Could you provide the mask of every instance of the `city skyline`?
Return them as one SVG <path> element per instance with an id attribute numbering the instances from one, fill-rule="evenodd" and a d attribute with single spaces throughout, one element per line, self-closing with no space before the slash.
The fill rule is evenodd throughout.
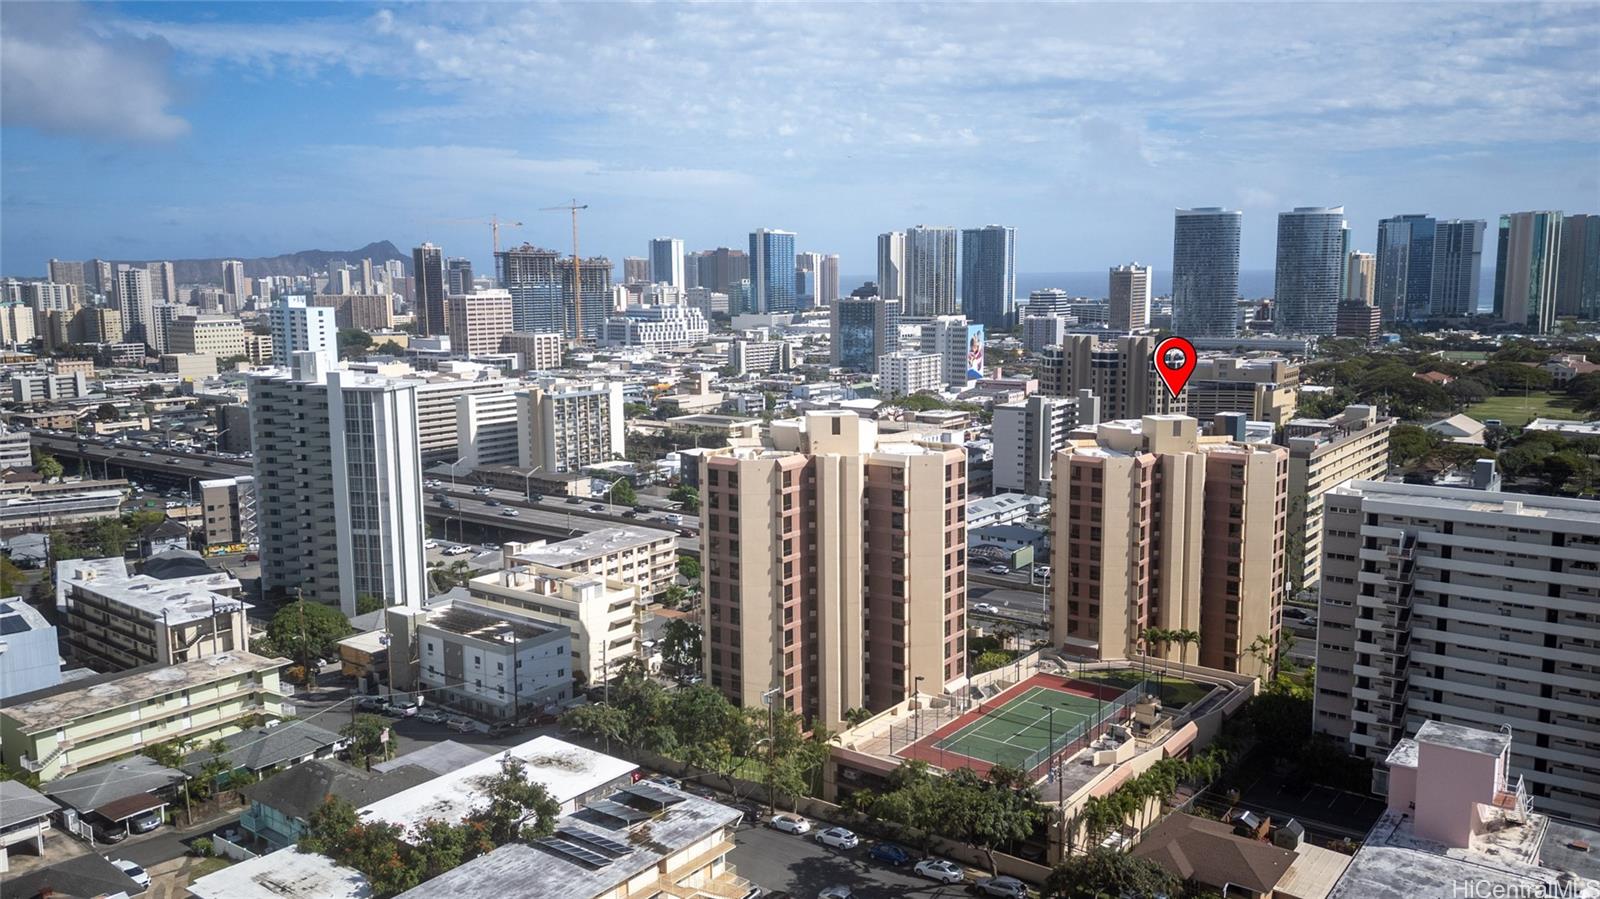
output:
<path id="1" fill-rule="evenodd" d="M 525 223 L 500 237 L 560 248 L 569 244 L 565 217 L 538 211 L 573 194 L 592 207 L 583 218 L 585 254 L 635 255 L 648 237 L 668 232 L 692 248 L 732 246 L 757 226 L 795 231 L 808 249 L 841 254 L 843 272 L 871 272 L 876 235 L 918 220 L 968 227 L 1002 221 L 1022 233 L 1017 272 L 1088 271 L 1136 258 L 1169 269 L 1173 208 L 1215 205 L 1242 209 L 1241 268 L 1272 267 L 1276 214 L 1303 205 L 1345 205 L 1357 249 L 1372 251 L 1378 220 L 1408 213 L 1489 221 L 1526 208 L 1586 212 L 1600 204 L 1600 131 L 1582 73 L 1595 70 L 1600 25 L 1578 7 L 1401 6 L 1375 31 L 1369 9 L 1327 9 L 1314 47 L 1288 8 L 1173 7 L 1132 13 L 1096 5 L 1028 8 L 990 21 L 958 7 L 936 8 L 927 29 L 901 29 L 911 9 L 808 6 L 800 16 L 728 7 L 663 6 L 623 14 L 611 7 L 155 6 L 6 5 L 3 214 L 15 224 L 0 237 L 0 272 L 39 275 L 46 259 L 245 257 L 390 239 L 403 250 L 428 240 L 490 272 L 489 214 Z M 693 52 L 754 46 L 782 28 L 775 56 L 726 93 L 723 70 Z M 814 108 L 803 97 L 840 96 L 820 119 L 781 112 L 770 127 L 752 128 L 745 110 Z M 561 35 L 552 70 L 516 49 L 532 33 Z M 1150 32 L 1157 18 L 1176 18 L 1187 43 L 1167 46 Z M 906 195 L 884 186 L 909 169 L 937 189 Z M 968 36 L 960 60 L 933 53 L 940 31 Z M 861 54 L 851 33 L 906 33 Z M 603 53 L 626 46 L 639 64 L 600 68 Z M 915 61 L 904 72 L 881 78 L 888 55 Z M 789 53 L 838 65 L 788 66 Z M 505 103 L 524 110 L 508 124 Z"/>

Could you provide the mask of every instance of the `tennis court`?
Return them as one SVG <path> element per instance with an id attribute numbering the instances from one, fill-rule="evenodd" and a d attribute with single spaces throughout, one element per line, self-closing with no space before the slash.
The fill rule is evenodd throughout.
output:
<path id="1" fill-rule="evenodd" d="M 1083 730 L 1080 726 L 1094 719 L 1102 703 L 1095 699 L 1044 686 L 1034 686 L 1008 699 L 1004 703 L 935 743 L 935 748 L 991 763 L 1028 768 L 1049 750 L 1058 750 L 1072 737 L 1080 736 Z"/>

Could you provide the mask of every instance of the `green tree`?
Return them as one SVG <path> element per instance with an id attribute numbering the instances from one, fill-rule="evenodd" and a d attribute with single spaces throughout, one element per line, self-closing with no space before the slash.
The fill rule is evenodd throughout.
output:
<path id="1" fill-rule="evenodd" d="M 1191 629 L 1178 629 L 1169 632 L 1169 638 L 1180 645 L 1180 655 L 1181 677 L 1186 677 L 1186 659 L 1188 648 L 1192 645 L 1196 645 L 1200 642 L 1201 636 L 1197 630 Z"/>
<path id="2" fill-rule="evenodd" d="M 858 727 L 863 724 L 872 717 L 874 713 L 863 707 L 857 707 L 846 710 L 843 716 L 844 720 L 849 727 L 853 728 Z"/>
<path id="3" fill-rule="evenodd" d="M 632 505 L 636 503 L 638 498 L 635 490 L 631 483 L 625 479 L 618 479 L 609 491 L 611 502 L 624 505 Z"/>
<path id="4" fill-rule="evenodd" d="M 467 824 L 483 828 L 490 840 L 497 846 L 516 841 L 530 841 L 553 833 L 560 806 L 550 795 L 544 785 L 528 778 L 525 762 L 514 756 L 508 755 L 502 760 L 500 772 L 480 778 L 477 785 L 486 795 L 487 805 L 476 809 L 467 816 Z"/>
<path id="5" fill-rule="evenodd" d="M 48 541 L 52 563 L 67 559 L 77 559 L 84 558 L 86 552 L 74 534 L 62 529 L 56 529 L 49 532 Z"/>
<path id="6" fill-rule="evenodd" d="M 19 567 L 12 562 L 9 555 L 0 556 L 0 598 L 19 595 L 21 591 L 21 585 L 25 576 Z"/>
<path id="7" fill-rule="evenodd" d="M 338 642 L 351 634 L 352 629 L 345 615 L 337 609 L 320 603 L 308 602 L 302 599 L 284 606 L 274 615 L 267 628 L 267 634 L 273 646 L 281 653 L 303 665 L 310 666 L 318 659 L 335 655 L 338 650 Z"/>
<path id="8" fill-rule="evenodd" d="M 405 348 L 391 338 L 378 345 L 370 353 L 395 357 L 403 357 L 405 353 Z"/>
<path id="9" fill-rule="evenodd" d="M 189 748 L 188 742 L 181 740 L 172 740 L 148 746 L 142 750 L 142 754 L 164 767 L 177 769 L 181 767 Z"/>
<path id="10" fill-rule="evenodd" d="M 664 660 L 683 669 L 695 670 L 700 667 L 702 656 L 703 634 L 699 625 L 686 619 L 670 619 L 662 630 L 662 652 Z"/>
<path id="11" fill-rule="evenodd" d="M 331 797 L 313 812 L 297 844 L 302 851 L 325 855 L 364 874 L 376 895 L 386 897 L 410 890 L 422 881 L 421 855 L 402 839 L 403 829 L 387 822 L 363 822 L 350 802 Z"/>
<path id="12" fill-rule="evenodd" d="M 702 575 L 702 569 L 699 560 L 691 556 L 679 555 L 677 565 L 678 573 L 686 579 L 693 583 L 698 583 Z"/>
<path id="13" fill-rule="evenodd" d="M 469 828 L 430 818 L 418 825 L 412 841 L 416 851 L 416 863 L 419 868 L 422 882 L 426 882 L 458 866 L 469 858 L 468 838 Z"/>
<path id="14" fill-rule="evenodd" d="M 356 606 L 357 615 L 364 615 L 384 608 L 385 604 L 382 599 L 367 593 L 363 593 L 357 595 Z"/>
<path id="15" fill-rule="evenodd" d="M 119 411 L 115 405 L 109 402 L 100 403 L 96 410 L 96 421 L 111 422 L 118 421 L 121 416 Z"/>
<path id="16" fill-rule="evenodd" d="M 52 455 L 45 451 L 36 449 L 33 456 L 33 467 L 37 474 L 46 480 L 58 478 L 63 475 L 64 469 L 60 462 Z"/>
<path id="17" fill-rule="evenodd" d="M 1433 435 L 1419 425 L 1399 424 L 1390 431 L 1390 463 L 1399 466 L 1409 466 L 1421 461 L 1433 450 L 1435 443 Z"/>
<path id="18" fill-rule="evenodd" d="M 625 742 L 630 730 L 628 713 L 618 706 L 603 704 L 592 704 L 572 707 L 560 717 L 561 728 L 597 740 Z"/>
<path id="19" fill-rule="evenodd" d="M 981 652 L 973 661 L 973 669 L 975 673 L 982 673 L 1000 668 L 1011 663 L 1012 657 L 1010 653 L 999 650 Z"/>
<path id="20" fill-rule="evenodd" d="M 373 755 L 387 760 L 394 755 L 394 737 L 392 733 L 387 741 L 383 739 L 384 732 L 389 729 L 389 722 L 376 715 L 358 715 L 338 733 L 350 741 L 350 758 L 371 762 Z"/>
<path id="21" fill-rule="evenodd" d="M 1105 896 L 1121 899 L 1165 899 L 1183 894 L 1181 880 L 1150 860 L 1106 849 L 1097 848 L 1086 854 L 1070 856 L 1054 868 L 1040 890 L 1040 899 L 1100 899 Z"/>
<path id="22" fill-rule="evenodd" d="M 164 511 L 152 509 L 145 509 L 136 511 L 128 515 L 125 520 L 129 531 L 135 534 L 140 533 L 147 528 L 161 523 L 168 518 Z"/>
<path id="23" fill-rule="evenodd" d="M 981 780 L 970 768 L 963 768 L 943 778 L 944 808 L 949 821 L 946 826 L 949 835 L 983 853 L 990 872 L 997 872 L 993 854 L 997 847 L 1029 838 L 1044 815 L 1031 789 L 1022 790 Z"/>
<path id="24" fill-rule="evenodd" d="M 684 511 L 691 514 L 698 513 L 700 505 L 700 497 L 697 489 L 688 485 L 679 485 L 669 494 L 669 498 L 682 504 Z"/>
<path id="25" fill-rule="evenodd" d="M 364 354 L 373 344 L 373 338 L 364 331 L 356 328 L 340 328 L 337 337 L 338 353 L 341 359 Z"/>

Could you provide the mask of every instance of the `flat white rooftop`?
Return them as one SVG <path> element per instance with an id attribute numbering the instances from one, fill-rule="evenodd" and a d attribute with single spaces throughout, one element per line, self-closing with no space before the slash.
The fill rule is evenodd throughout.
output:
<path id="1" fill-rule="evenodd" d="M 303 853 L 294 846 L 241 862 L 198 879 L 188 885 L 188 892 L 199 899 L 369 899 L 374 894 L 364 876 L 353 869 L 341 866 L 322 855 Z"/>
<path id="2" fill-rule="evenodd" d="M 551 736 L 541 736 L 440 777 L 381 800 L 360 809 L 363 819 L 388 822 L 407 829 L 432 817 L 452 824 L 460 822 L 483 797 L 477 781 L 498 772 L 502 761 L 508 754 L 525 762 L 530 780 L 543 784 L 555 800 L 563 806 L 631 773 L 637 766 L 630 762 L 563 741 Z"/>

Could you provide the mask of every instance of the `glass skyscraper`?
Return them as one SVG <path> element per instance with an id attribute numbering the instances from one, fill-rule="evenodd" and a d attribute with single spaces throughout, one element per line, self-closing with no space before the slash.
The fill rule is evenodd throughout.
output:
<path id="1" fill-rule="evenodd" d="M 1407 214 L 1380 220 L 1376 248 L 1376 287 L 1374 303 L 1381 309 L 1386 321 L 1417 321 L 1427 318 L 1430 313 L 1433 291 L 1434 252 L 1437 223 L 1432 217 L 1420 214 Z"/>
<path id="2" fill-rule="evenodd" d="M 898 301 L 872 297 L 842 299 L 832 306 L 831 325 L 831 364 L 853 371 L 877 371 L 879 357 L 900 350 L 899 330 L 900 306 Z"/>
<path id="3" fill-rule="evenodd" d="M 796 256 L 795 254 L 795 233 L 781 230 L 758 229 L 750 234 L 750 253 L 751 311 L 765 313 L 792 313 L 797 311 L 797 298 L 795 290 Z"/>
<path id="4" fill-rule="evenodd" d="M 683 245 L 682 239 L 663 237 L 653 239 L 648 243 L 649 275 L 651 283 L 665 283 L 681 289 L 686 288 L 686 280 Z"/>
<path id="5" fill-rule="evenodd" d="M 1563 214 L 1559 211 L 1531 211 L 1500 216 L 1495 283 L 1494 314 L 1505 322 L 1523 326 L 1528 333 L 1547 334 L 1555 324 L 1557 268 L 1562 248 Z"/>
<path id="6" fill-rule="evenodd" d="M 957 230 L 949 227 L 931 227 L 918 225 L 905 231 L 904 262 L 904 312 L 909 317 L 927 317 L 959 313 L 956 289 L 957 271 Z"/>
<path id="7" fill-rule="evenodd" d="M 1275 281 L 1275 320 L 1278 331 L 1285 334 L 1330 335 L 1335 333 L 1338 303 L 1342 291 L 1348 236 L 1343 206 L 1331 207 L 1298 207 L 1291 212 L 1279 213 Z"/>
<path id="8" fill-rule="evenodd" d="M 1467 316 L 1476 314 L 1478 304 L 1482 246 L 1486 223 L 1480 220 L 1452 220 L 1438 223 L 1435 230 L 1433 254 L 1432 294 L 1429 314 L 1436 316 Z"/>
<path id="9" fill-rule="evenodd" d="M 1232 337 L 1237 333 L 1237 304 L 1239 296 L 1239 258 L 1242 215 L 1240 211 L 1212 207 L 1175 210 L 1172 294 L 1175 333 L 1187 337 Z"/>
<path id="10" fill-rule="evenodd" d="M 962 311 L 968 318 L 994 330 L 1008 330 L 1013 324 L 1015 305 L 1014 241 L 1016 228 L 997 225 L 987 225 L 981 228 L 965 229 L 961 232 L 961 285 Z"/>

